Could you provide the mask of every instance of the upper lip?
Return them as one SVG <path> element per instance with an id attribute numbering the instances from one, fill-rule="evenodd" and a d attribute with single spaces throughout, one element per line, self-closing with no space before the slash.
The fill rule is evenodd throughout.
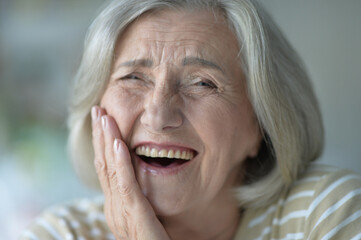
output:
<path id="1" fill-rule="evenodd" d="M 135 144 L 134 143 L 133 152 L 137 147 L 142 146 L 147 146 L 161 150 L 162 149 L 166 149 L 185 150 L 190 150 L 194 152 L 196 155 L 197 151 L 195 149 L 188 146 L 184 144 L 179 143 L 169 142 L 158 143 L 150 141 L 143 141 Z"/>

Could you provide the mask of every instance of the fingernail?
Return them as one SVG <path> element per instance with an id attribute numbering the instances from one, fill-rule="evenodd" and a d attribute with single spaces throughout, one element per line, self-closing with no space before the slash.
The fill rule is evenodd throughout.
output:
<path id="1" fill-rule="evenodd" d="M 94 105 L 91 110 L 91 114 L 92 118 L 93 121 L 98 119 L 98 112 L 96 107 Z"/>
<path id="2" fill-rule="evenodd" d="M 101 118 L 103 130 L 105 130 L 107 127 L 107 121 L 105 116 L 104 116 Z"/>
<path id="3" fill-rule="evenodd" d="M 120 152 L 120 143 L 119 139 L 115 139 L 114 142 L 114 151 L 116 152 Z"/>

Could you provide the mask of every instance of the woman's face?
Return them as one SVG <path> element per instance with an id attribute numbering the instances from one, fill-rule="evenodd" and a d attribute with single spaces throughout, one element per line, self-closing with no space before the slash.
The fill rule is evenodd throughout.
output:
<path id="1" fill-rule="evenodd" d="M 258 124 L 246 93 L 246 84 L 237 55 L 239 50 L 237 40 L 221 15 L 203 11 L 185 11 L 166 10 L 159 12 L 145 14 L 129 26 L 117 41 L 114 63 L 108 86 L 101 100 L 101 106 L 116 120 L 124 140 L 129 148 L 137 178 L 143 192 L 150 202 L 159 216 L 170 216 L 197 209 L 207 209 L 218 204 L 227 204 L 236 202 L 230 190 L 241 182 L 241 166 L 245 158 L 256 156 L 261 138 Z M 191 160 L 178 160 L 174 158 L 183 158 Z M 165 156 L 170 157 L 169 162 Z"/>

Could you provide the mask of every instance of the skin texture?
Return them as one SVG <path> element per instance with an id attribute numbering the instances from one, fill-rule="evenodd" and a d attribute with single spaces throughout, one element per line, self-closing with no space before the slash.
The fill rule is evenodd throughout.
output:
<path id="1" fill-rule="evenodd" d="M 239 50 L 237 40 L 221 14 L 204 11 L 186 11 L 164 10 L 156 13 L 147 13 L 130 25 L 117 41 L 114 64 L 107 88 L 101 100 L 100 107 L 92 108 L 93 124 L 93 143 L 95 151 L 95 164 L 105 196 L 105 213 L 110 230 L 120 239 L 232 239 L 240 219 L 238 203 L 230 190 L 242 182 L 241 168 L 244 160 L 257 155 L 261 137 L 257 121 L 246 93 L 246 83 L 237 56 Z M 148 171 L 141 167 L 136 160 L 134 149 L 141 142 L 151 142 L 155 144 L 180 145 L 195 150 L 198 155 L 176 174 L 165 174 Z"/>

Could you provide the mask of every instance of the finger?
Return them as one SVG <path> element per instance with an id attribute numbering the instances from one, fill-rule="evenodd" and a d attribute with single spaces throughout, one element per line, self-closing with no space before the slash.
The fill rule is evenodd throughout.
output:
<path id="1" fill-rule="evenodd" d="M 105 114 L 106 114 L 105 110 L 100 108 L 101 107 L 94 106 L 91 111 L 92 119 L 92 133 L 93 139 L 94 159 L 94 163 L 100 184 L 105 195 L 111 194 L 110 193 L 110 186 L 107 175 L 107 167 L 105 159 L 104 145 L 104 141 L 103 130 L 101 124 L 101 116 Z"/>
<path id="2" fill-rule="evenodd" d="M 145 198 L 141 191 L 140 187 L 136 179 L 134 169 L 131 161 L 131 157 L 127 146 L 123 141 L 119 139 L 115 139 L 113 147 L 114 147 L 114 156 L 116 168 L 117 186 L 117 190 L 119 195 L 122 199 L 122 201 L 126 201 L 130 205 L 137 203 L 141 203 Z"/>
<path id="3" fill-rule="evenodd" d="M 108 115 L 103 115 L 101 118 L 103 132 L 104 140 L 104 145 L 105 157 L 107 165 L 110 167 L 110 165 L 114 165 L 114 161 L 111 160 L 114 158 L 113 144 L 115 138 L 120 138 L 120 132 L 117 126 L 117 125 L 112 117 Z"/>
<path id="4" fill-rule="evenodd" d="M 104 109 L 100 107 L 95 105 L 96 106 L 93 106 L 91 110 L 92 122 L 92 127 L 95 124 L 99 123 L 101 116 L 105 115 L 106 113 L 105 109 Z"/>
<path id="5" fill-rule="evenodd" d="M 108 115 L 104 115 L 101 119 L 103 131 L 104 140 L 105 162 L 106 160 L 107 169 L 108 181 L 110 185 L 110 190 L 113 192 L 111 193 L 115 192 L 113 191 L 116 187 L 117 183 L 116 176 L 116 168 L 114 160 L 114 155 L 113 146 L 115 137 L 120 138 L 120 132 L 117 125 L 112 117 Z"/>
<path id="6" fill-rule="evenodd" d="M 100 108 L 96 106 L 94 106 L 91 111 L 92 119 L 92 137 L 95 159 L 99 159 L 104 158 L 104 147 L 103 132 L 101 124 L 101 116 L 105 114 L 105 110 Z"/>
<path id="7" fill-rule="evenodd" d="M 104 114 L 102 117 L 102 123 L 105 123 L 104 130 L 106 130 L 106 134 L 108 134 L 109 133 L 111 137 L 121 139 L 121 134 L 118 126 L 115 120 L 112 116 Z M 113 146 L 113 144 L 110 145 Z"/>
<path id="8" fill-rule="evenodd" d="M 164 228 L 157 217 L 152 207 L 143 194 L 137 181 L 136 178 L 129 151 L 125 143 L 119 139 L 114 139 L 114 149 L 115 163 L 117 167 L 116 172 L 118 183 L 117 191 L 118 190 L 116 202 L 123 203 L 123 208 L 128 208 L 128 210 L 131 214 L 131 218 L 136 221 L 141 220 L 142 224 L 141 228 L 136 228 L 139 230 L 138 235 L 143 236 L 138 239 L 169 239 L 169 238 Z"/>

